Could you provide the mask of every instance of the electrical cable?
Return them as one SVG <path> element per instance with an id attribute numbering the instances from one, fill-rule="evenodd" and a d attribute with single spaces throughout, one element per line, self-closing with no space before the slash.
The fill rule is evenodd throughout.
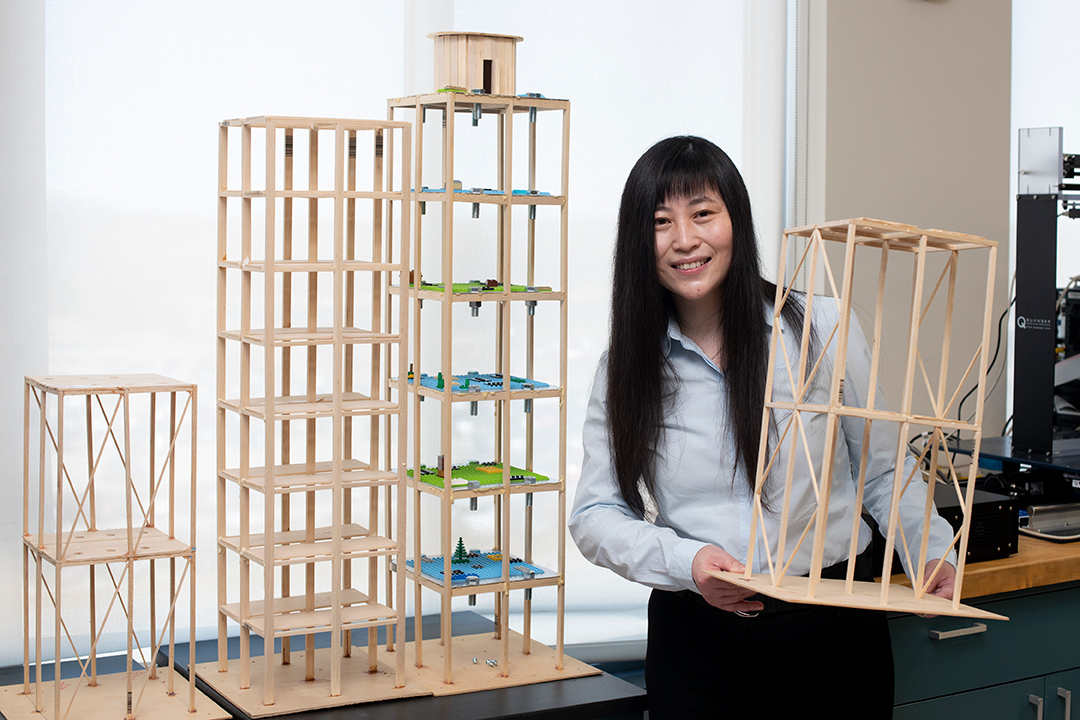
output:
<path id="1" fill-rule="evenodd" d="M 997 340 L 993 357 L 988 367 L 987 372 L 989 372 L 995 364 L 999 354 L 1002 334 L 1002 323 L 1015 303 L 1015 296 L 1014 294 L 1009 304 L 999 318 L 997 325 Z M 958 421 L 963 421 L 962 410 L 963 405 L 966 400 L 978 387 L 976 384 L 961 400 L 958 405 L 957 416 Z M 995 388 L 997 383 L 995 382 Z"/>
<path id="2" fill-rule="evenodd" d="M 1056 313 L 1060 313 L 1061 307 L 1066 297 L 1069 290 L 1080 281 L 1080 275 L 1070 277 L 1065 286 L 1058 295 L 1056 302 L 1055 309 Z"/>
<path id="3" fill-rule="evenodd" d="M 995 364 L 999 354 L 1002 335 L 1002 323 L 1009 313 L 1016 301 L 1015 288 L 1016 277 L 1014 272 L 1010 285 L 1010 302 L 997 321 L 997 334 L 994 354 L 987 368 L 987 375 Z M 958 427 L 946 440 L 951 440 L 954 444 L 952 452 L 952 461 L 955 465 L 957 451 L 960 438 L 960 431 Z M 960 401 L 957 408 L 957 420 L 963 422 L 962 408 L 965 401 L 980 386 L 976 384 Z M 1004 371 L 1004 364 L 989 391 L 985 393 L 984 399 L 990 395 L 997 386 Z M 1076 276 L 1075 280 L 1080 280 L 1080 276 Z"/>

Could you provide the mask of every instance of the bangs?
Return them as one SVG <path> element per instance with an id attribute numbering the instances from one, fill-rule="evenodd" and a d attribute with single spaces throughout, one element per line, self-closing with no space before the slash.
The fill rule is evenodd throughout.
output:
<path id="1" fill-rule="evenodd" d="M 666 159 L 655 175 L 654 186 L 654 205 L 659 205 L 669 198 L 687 198 L 696 197 L 709 192 L 715 192 L 721 195 L 715 165 L 707 155 L 694 147 L 694 143 L 688 142 L 674 155 Z"/>

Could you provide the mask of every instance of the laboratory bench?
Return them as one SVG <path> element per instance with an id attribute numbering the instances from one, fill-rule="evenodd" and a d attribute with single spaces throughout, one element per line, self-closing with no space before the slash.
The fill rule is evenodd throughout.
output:
<path id="1" fill-rule="evenodd" d="M 967 565 L 961 593 L 964 603 L 1009 617 L 1008 621 L 977 621 L 952 617 L 923 618 L 908 614 L 894 614 L 890 620 L 896 676 L 894 719 L 899 720 L 954 720 L 962 717 L 983 720 L 1064 720 L 1069 717 L 1073 692 L 1080 692 L 1080 543 L 1057 543 L 1021 535 L 1018 553 L 1009 557 Z"/>

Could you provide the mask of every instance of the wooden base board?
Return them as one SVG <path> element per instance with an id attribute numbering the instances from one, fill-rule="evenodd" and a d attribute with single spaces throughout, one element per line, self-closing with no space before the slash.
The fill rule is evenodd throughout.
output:
<path id="1" fill-rule="evenodd" d="M 882 584 L 874 582 L 855 582 L 851 593 L 846 591 L 846 582 L 842 580 L 820 579 L 813 597 L 809 596 L 809 577 L 784 577 L 778 586 L 773 584 L 769 574 L 754 574 L 748 580 L 743 573 L 736 573 L 705 570 L 708 574 L 725 581 L 773 598 L 792 603 L 825 605 L 861 609 L 897 611 L 921 614 L 1004 620 L 1008 621 L 1007 617 L 962 604 L 954 606 L 953 602 L 936 596 L 924 595 L 917 599 L 912 588 L 890 583 L 887 604 L 881 600 Z"/>
<path id="2" fill-rule="evenodd" d="M 124 673 L 98 675 L 98 684 L 90 688 L 85 677 L 74 695 L 76 680 L 61 680 L 61 713 L 58 717 L 53 711 L 53 681 L 41 683 L 43 713 L 35 712 L 34 684 L 29 695 L 22 694 L 23 684 L 0 687 L 0 711 L 7 720 L 60 720 L 65 717 L 74 720 L 117 720 L 124 717 L 127 706 L 126 677 Z M 160 668 L 158 678 L 146 681 L 145 691 L 141 688 L 146 677 L 145 671 L 135 672 L 133 703 L 138 702 L 133 717 L 148 720 L 228 720 L 232 717 L 199 691 L 195 693 L 195 712 L 188 712 L 188 682 L 176 672 L 173 681 L 174 695 L 168 695 L 165 672 Z M 68 711 L 68 703 L 75 697 Z"/>
<path id="3" fill-rule="evenodd" d="M 530 641 L 530 653 L 522 653 L 524 636 L 510 630 L 509 672 L 505 678 L 502 673 L 508 669 L 500 665 L 488 666 L 487 659 L 499 661 L 502 655 L 502 642 L 491 633 L 457 636 L 452 640 L 452 683 L 444 683 L 443 647 L 436 638 L 425 639 L 423 649 L 423 667 L 415 667 L 415 643 L 408 643 L 406 652 L 407 672 L 411 683 L 415 681 L 429 690 L 435 697 L 524 685 L 598 674 L 600 670 L 563 654 L 563 669 L 556 669 L 556 651 L 536 641 Z"/>
<path id="4" fill-rule="evenodd" d="M 395 673 L 392 667 L 380 662 L 376 673 L 368 673 L 367 652 L 354 647 L 351 656 L 342 658 L 342 694 L 335 697 L 329 695 L 330 652 L 328 648 L 316 649 L 316 681 L 305 681 L 305 651 L 292 651 L 290 665 L 281 665 L 280 656 L 275 655 L 274 685 L 274 705 L 263 705 L 263 660 L 261 656 L 251 658 L 250 688 L 240 689 L 239 659 L 230 659 L 227 672 L 219 672 L 217 660 L 194 666 L 198 677 L 250 718 L 268 717 L 318 709 L 344 706 L 393 699 L 430 695 L 430 691 L 423 688 L 406 675 L 406 687 L 395 688 Z"/>

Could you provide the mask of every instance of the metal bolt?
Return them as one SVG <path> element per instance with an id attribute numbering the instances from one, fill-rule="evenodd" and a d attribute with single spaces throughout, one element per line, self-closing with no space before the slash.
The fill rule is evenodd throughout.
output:
<path id="1" fill-rule="evenodd" d="M 477 220 L 480 216 L 480 203 L 472 203 L 472 218 Z"/>

